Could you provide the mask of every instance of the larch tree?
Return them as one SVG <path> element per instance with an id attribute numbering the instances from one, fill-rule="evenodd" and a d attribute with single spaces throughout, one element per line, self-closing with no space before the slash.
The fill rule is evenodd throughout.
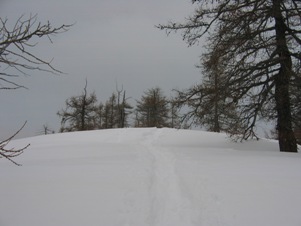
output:
<path id="1" fill-rule="evenodd" d="M 182 30 L 183 38 L 191 45 L 197 44 L 202 37 L 207 39 L 207 43 L 210 48 L 206 53 L 208 57 L 218 58 L 219 62 L 223 62 L 223 73 L 231 102 L 235 103 L 239 113 L 239 119 L 245 129 L 241 135 L 244 140 L 251 136 L 256 136 L 255 131 L 256 125 L 261 116 L 274 114 L 276 118 L 280 152 L 297 152 L 297 145 L 292 126 L 293 121 L 292 112 L 291 93 L 294 75 L 300 77 L 300 67 L 301 53 L 301 2 L 297 0 L 227 0 L 223 1 L 215 0 L 191 0 L 197 5 L 194 13 L 183 23 L 170 23 L 166 25 L 159 25 L 160 30 L 165 28 L 168 32 Z M 265 114 L 262 114 L 264 108 Z"/>
<path id="2" fill-rule="evenodd" d="M 156 87 L 148 90 L 145 92 L 140 101 L 137 101 L 136 112 L 135 126 L 138 127 L 157 127 L 159 128 L 164 127 L 168 127 L 169 125 L 169 102 L 165 96 L 164 96 L 162 91 L 160 88 Z"/>
<path id="3" fill-rule="evenodd" d="M 85 86 L 83 93 L 78 96 L 74 96 L 66 100 L 66 108 L 56 113 L 61 119 L 61 127 L 60 131 L 63 132 L 78 131 L 91 130 L 95 129 L 95 124 L 97 113 L 97 105 L 96 107 L 97 98 L 94 92 L 88 95 L 87 90 L 87 80 Z"/>
<path id="4" fill-rule="evenodd" d="M 120 90 L 119 91 L 116 84 L 117 96 L 117 104 L 116 109 L 117 127 L 119 128 L 123 128 L 127 126 L 128 126 L 128 117 L 131 112 L 131 110 L 134 108 L 128 103 L 128 99 L 126 96 L 126 91 L 122 89 Z"/>
<path id="5" fill-rule="evenodd" d="M 104 105 L 102 104 L 99 105 L 97 111 L 97 119 L 96 117 L 97 123 L 97 128 L 101 129 L 116 128 L 123 128 L 127 126 L 128 126 L 128 117 L 131 112 L 132 106 L 127 102 L 126 93 L 123 89 L 119 90 L 117 88 L 117 93 L 112 93 L 111 97 L 106 101 Z"/>
<path id="6" fill-rule="evenodd" d="M 182 123 L 180 115 L 180 113 L 181 107 L 180 109 L 179 104 L 176 98 L 172 97 L 171 97 L 169 101 L 169 107 L 170 105 L 169 111 L 170 111 L 169 115 L 170 119 L 169 127 L 178 129 L 183 128 L 181 125 Z"/>
<path id="7" fill-rule="evenodd" d="M 201 84 L 194 85 L 188 89 L 180 91 L 176 89 L 177 96 L 175 100 L 177 103 L 179 108 L 187 107 L 181 117 L 181 121 L 188 125 L 199 125 L 206 128 L 208 131 L 217 132 L 226 132 L 230 133 L 234 131 L 236 132 L 242 130 L 241 126 L 238 120 L 238 114 L 236 110 L 235 104 L 231 102 L 227 90 L 226 81 L 223 75 L 222 67 L 221 63 L 208 61 L 205 57 L 202 64 L 203 72 L 203 80 Z"/>
<path id="8" fill-rule="evenodd" d="M 20 88 L 26 88 L 22 85 L 17 83 L 12 80 L 20 75 L 29 75 L 33 71 L 38 71 L 58 74 L 62 72 L 58 70 L 51 64 L 51 61 L 46 61 L 34 53 L 33 49 L 37 48 L 39 39 L 45 38 L 52 42 L 51 36 L 67 31 L 70 27 L 70 25 L 62 25 L 58 27 L 53 27 L 50 22 L 44 24 L 37 21 L 37 15 L 31 15 L 26 19 L 23 15 L 17 19 L 15 23 L 12 24 L 8 19 L 0 17 L 0 91 L 7 90 L 12 90 Z M 17 165 L 20 165 L 11 158 L 18 156 L 23 153 L 24 149 L 28 147 L 28 146 L 18 149 L 12 149 L 7 147 L 10 141 L 19 133 L 26 123 L 16 133 L 7 139 L 0 142 L 0 158 L 5 158 Z"/>
<path id="9" fill-rule="evenodd" d="M 104 115 L 104 119 L 105 125 L 104 123 L 104 128 L 108 129 L 109 128 L 115 128 L 117 123 L 116 111 L 117 101 L 117 97 L 115 93 L 113 93 L 109 99 L 109 100 L 106 101 L 104 108 L 104 112 L 103 117 Z"/>
<path id="10" fill-rule="evenodd" d="M 95 123 L 95 128 L 98 129 L 103 129 L 104 113 L 104 107 L 103 103 L 99 103 L 97 107 L 96 105 L 96 112 L 95 110 L 96 115 L 94 125 Z"/>

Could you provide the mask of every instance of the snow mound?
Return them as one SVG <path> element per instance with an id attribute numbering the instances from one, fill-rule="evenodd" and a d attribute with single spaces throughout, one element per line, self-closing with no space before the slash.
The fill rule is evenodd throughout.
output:
<path id="1" fill-rule="evenodd" d="M 301 226 L 301 154 L 279 153 L 277 142 L 266 140 L 233 143 L 225 135 L 200 131 L 148 128 L 128 128 L 126 129 L 117 129 L 57 134 L 16 140 L 10 144 L 15 147 L 21 147 L 29 143 L 32 144 L 24 154 L 14 159 L 23 166 L 17 167 L 2 158 L 0 162 L 1 171 L 0 176 L 2 195 L 0 205 L 0 226 L 80 226 L 84 225 L 125 226 L 230 226 L 279 225 Z"/>

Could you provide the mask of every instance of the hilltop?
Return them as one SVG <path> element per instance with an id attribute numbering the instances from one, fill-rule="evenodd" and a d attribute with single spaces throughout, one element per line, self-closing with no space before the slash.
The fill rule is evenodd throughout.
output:
<path id="1" fill-rule="evenodd" d="M 31 146 L 15 160 L 23 166 L 19 167 L 1 158 L 0 161 L 1 172 L 0 176 L 2 196 L 0 206 L 0 225 L 9 226 L 78 226 L 86 225 L 121 226 L 190 226 L 194 225 L 217 226 L 243 226 L 266 225 L 281 226 L 285 225 L 296 226 L 301 225 L 301 154 L 279 153 L 277 142 L 263 139 L 241 143 L 233 143 L 223 134 L 186 130 L 147 128 L 128 128 L 57 134 L 14 140 L 11 145 L 18 148 L 30 142 Z"/>

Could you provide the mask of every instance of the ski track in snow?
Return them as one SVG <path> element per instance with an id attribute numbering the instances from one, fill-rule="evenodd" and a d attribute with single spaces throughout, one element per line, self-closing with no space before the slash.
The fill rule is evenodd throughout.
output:
<path id="1" fill-rule="evenodd" d="M 179 185 L 179 178 L 176 172 L 176 159 L 174 153 L 168 149 L 160 147 L 160 138 L 163 129 L 157 129 L 152 131 L 153 134 L 145 134 L 145 139 L 141 143 L 146 149 L 147 154 L 150 155 L 152 172 L 151 180 L 149 189 L 150 193 L 150 203 L 151 201 L 150 209 L 149 224 L 152 226 L 166 226 L 183 225 L 188 226 L 192 225 L 191 207 L 191 204 L 188 198 L 183 196 L 183 193 Z"/>

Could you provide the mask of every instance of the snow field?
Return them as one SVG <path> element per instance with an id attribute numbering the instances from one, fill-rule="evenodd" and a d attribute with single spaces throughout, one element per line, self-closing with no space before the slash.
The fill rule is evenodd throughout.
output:
<path id="1" fill-rule="evenodd" d="M 233 143 L 228 140 L 225 135 L 198 131 L 148 128 L 132 128 L 58 134 L 17 140 L 10 144 L 16 147 L 31 143 L 31 147 L 15 160 L 22 164 L 20 168 L 1 158 L 0 164 L 1 169 L 0 178 L 2 195 L 0 205 L 0 225 L 7 226 L 69 226 L 85 225 L 124 226 L 208 226 L 279 225 L 301 226 L 301 158 L 300 154 L 279 153 L 277 142 L 266 140 Z"/>

